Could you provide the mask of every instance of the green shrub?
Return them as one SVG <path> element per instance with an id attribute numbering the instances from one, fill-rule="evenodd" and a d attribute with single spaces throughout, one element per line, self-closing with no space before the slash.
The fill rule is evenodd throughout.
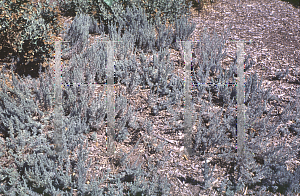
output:
<path id="1" fill-rule="evenodd" d="M 1 26 L 0 43 L 0 53 L 2 54 L 1 58 L 6 58 L 9 54 L 9 58 L 14 57 L 17 61 L 17 73 L 26 75 L 30 73 L 33 77 L 37 73 L 38 69 L 37 64 L 50 57 L 50 51 L 53 50 L 53 43 L 48 42 L 53 34 L 53 33 L 57 34 L 59 30 L 59 25 L 57 20 L 59 13 L 55 3 L 49 3 L 46 1 L 42 1 L 38 4 L 33 4 L 28 1 L 16 0 L 0 1 L 0 22 Z M 31 72 L 27 73 L 26 71 L 30 70 Z"/>

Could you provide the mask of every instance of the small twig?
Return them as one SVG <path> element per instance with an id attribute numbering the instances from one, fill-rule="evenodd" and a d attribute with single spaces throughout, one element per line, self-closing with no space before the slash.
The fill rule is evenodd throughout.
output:
<path id="1" fill-rule="evenodd" d="M 245 196 L 247 193 L 247 188 L 249 187 L 246 187 L 244 194 Z"/>
<path id="2" fill-rule="evenodd" d="M 177 141 L 167 139 L 155 134 L 155 133 L 152 132 L 151 135 L 155 136 L 157 138 L 165 141 L 174 145 L 179 146 L 177 143 Z M 141 132 L 141 135 L 144 136 L 143 132 Z"/>
<path id="3" fill-rule="evenodd" d="M 177 141 L 167 139 L 155 134 L 156 133 L 152 133 L 153 136 L 157 137 L 157 138 L 165 141 L 175 145 L 179 145 L 177 143 Z"/>
<path id="4" fill-rule="evenodd" d="M 178 182 L 182 185 L 184 184 L 177 178 Z"/>

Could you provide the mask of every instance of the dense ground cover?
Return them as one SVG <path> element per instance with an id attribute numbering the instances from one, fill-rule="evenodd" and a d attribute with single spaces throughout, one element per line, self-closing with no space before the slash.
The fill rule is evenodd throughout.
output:
<path id="1" fill-rule="evenodd" d="M 241 159 L 235 155 L 236 117 L 236 90 L 234 86 L 224 87 L 205 87 L 197 86 L 192 96 L 193 104 L 192 136 L 194 156 L 188 158 L 184 153 L 177 157 L 172 152 L 179 152 L 183 144 L 182 131 L 184 127 L 182 111 L 184 110 L 184 80 L 179 70 L 184 67 L 183 62 L 170 60 L 170 51 L 182 51 L 178 40 L 187 40 L 196 27 L 190 23 L 184 9 L 173 9 L 171 0 L 145 9 L 151 1 L 135 4 L 131 0 L 115 6 L 109 6 L 103 2 L 99 3 L 84 1 L 73 3 L 64 1 L 59 4 L 59 9 L 50 2 L 47 8 L 42 9 L 37 6 L 37 13 L 19 17 L 31 21 L 39 14 L 39 9 L 43 10 L 43 20 L 37 24 L 23 21 L 25 29 L 20 30 L 20 35 L 25 35 L 24 41 L 31 46 L 19 46 L 9 33 L 9 23 L 2 22 L 6 24 L 7 34 L 2 34 L 2 43 L 7 49 L 15 44 L 18 50 L 10 50 L 15 58 L 24 59 L 18 61 L 11 78 L 6 78 L 2 69 L 0 113 L 2 138 L 1 145 L 0 193 L 6 195 L 54 195 L 58 194 L 71 195 L 75 193 L 81 195 L 177 195 L 183 193 L 172 190 L 190 183 L 196 188 L 192 194 L 209 195 L 214 193 L 228 195 L 247 193 L 256 195 L 280 193 L 285 194 L 296 194 L 299 190 L 299 166 L 289 170 L 285 163 L 293 158 L 299 159 L 298 145 L 299 127 L 299 113 L 292 109 L 298 108 L 299 99 L 290 102 L 284 110 L 274 115 L 272 103 L 278 101 L 275 96 L 270 94 L 270 89 L 263 88 L 256 74 L 250 74 L 245 83 L 246 127 L 247 135 L 245 157 Z M 43 34 L 48 39 L 44 26 L 54 29 L 64 24 L 52 22 L 57 15 L 62 13 L 66 16 L 76 14 L 70 26 L 65 33 L 61 29 L 57 34 L 66 34 L 64 39 L 71 43 L 63 45 L 63 54 L 73 51 L 63 63 L 63 83 L 104 83 L 106 78 L 105 68 L 107 60 L 106 44 L 96 41 L 88 48 L 88 40 L 95 34 L 115 40 L 121 40 L 124 44 L 116 44 L 115 81 L 118 88 L 115 99 L 117 152 L 115 157 L 107 157 L 105 150 L 105 123 L 107 119 L 106 110 L 105 91 L 100 91 L 95 98 L 91 99 L 96 89 L 92 87 L 86 88 L 75 86 L 63 87 L 63 148 L 62 154 L 54 151 L 53 110 L 55 102 L 50 95 L 54 93 L 53 66 L 42 69 L 42 53 L 49 57 L 53 55 L 53 44 L 40 41 L 48 45 L 48 51 L 42 50 L 39 44 L 35 45 L 35 37 Z M 236 74 L 237 60 L 225 68 L 219 63 L 225 55 L 224 46 L 228 32 L 224 32 L 224 36 L 203 34 L 199 36 L 201 43 L 193 44 L 194 52 L 192 59 L 193 69 L 192 79 L 195 83 L 202 82 L 233 81 Z M 40 52 L 33 70 L 26 61 L 25 55 Z M 1 13 L 13 17 L 18 10 L 13 8 L 10 13 L 1 8 Z M 189 166 L 193 169 L 191 176 L 181 175 Z M 295 142 L 274 142 L 283 137 L 293 139 Z M 253 66 L 253 62 L 246 58 L 245 63 L 246 70 Z M 18 77 L 30 69 L 30 75 Z M 269 122 L 273 116 L 278 117 L 276 122 Z M 278 128 L 281 122 L 286 123 L 286 127 Z M 38 69 L 37 77 L 30 77 Z M 12 40 L 3 42 L 8 35 Z M 17 6 L 11 1 L 11 7 Z M 130 5 L 125 9 L 120 6 Z M 35 47 L 35 52 L 28 50 Z M 88 157 L 93 153 L 94 159 Z M 26 3 L 16 2 L 21 5 Z"/>

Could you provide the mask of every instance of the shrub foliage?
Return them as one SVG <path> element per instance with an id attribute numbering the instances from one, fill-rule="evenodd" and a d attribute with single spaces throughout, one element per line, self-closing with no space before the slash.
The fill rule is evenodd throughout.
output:
<path id="1" fill-rule="evenodd" d="M 79 1 L 60 1 L 52 4 L 46 1 L 39 5 L 30 5 L 24 1 L 9 1 L 1 2 L 2 26 L 3 30 L 1 35 L 3 50 L 10 48 L 18 55 L 28 53 L 29 49 L 18 40 L 28 41 L 36 51 L 44 52 L 43 44 L 35 45 L 37 36 L 48 39 L 49 31 L 59 23 L 53 23 L 57 13 L 66 15 L 75 13 L 75 17 L 64 38 L 69 44 L 63 43 L 63 54 L 68 54 L 68 61 L 62 62 L 63 84 L 73 83 L 62 87 L 63 113 L 62 119 L 63 131 L 63 149 L 61 153 L 57 153 L 54 148 L 55 133 L 52 126 L 54 102 L 54 69 L 48 65 L 43 76 L 41 63 L 39 66 L 39 77 L 20 77 L 11 66 L 12 80 L 4 75 L 5 68 L 1 69 L 0 92 L 0 130 L 5 135 L 1 138 L 0 193 L 6 195 L 71 195 L 75 192 L 80 195 L 169 195 L 172 189 L 170 179 L 157 171 L 165 167 L 171 157 L 164 147 L 166 144 L 150 137 L 154 135 L 154 122 L 147 120 L 143 122 L 137 120 L 138 108 L 128 100 L 128 95 L 134 96 L 139 93 L 138 88 L 149 89 L 146 99 L 146 107 L 151 109 L 150 115 L 157 116 L 163 111 L 168 111 L 171 116 L 164 116 L 163 126 L 174 132 L 179 132 L 184 129 L 183 116 L 179 111 L 184 109 L 184 80 L 174 73 L 175 63 L 170 60 L 169 49 L 179 50 L 178 40 L 188 40 L 196 25 L 188 23 L 188 15 L 182 15 L 184 9 L 175 8 L 173 1 L 121 1 L 108 4 L 103 1 Z M 196 127 L 192 135 L 194 157 L 205 160 L 205 164 L 201 165 L 202 182 L 194 186 L 199 186 L 201 195 L 213 190 L 219 194 L 232 195 L 239 194 L 246 188 L 254 195 L 262 195 L 268 192 L 292 195 L 299 192 L 299 166 L 292 171 L 286 168 L 286 162 L 299 156 L 298 143 L 273 145 L 269 138 L 282 137 L 298 137 L 300 128 L 298 108 L 300 89 L 296 91 L 297 98 L 289 104 L 282 113 L 274 115 L 275 106 L 271 104 L 279 99 L 270 94 L 271 89 L 263 89 L 256 73 L 246 79 L 245 88 L 246 122 L 245 127 L 247 137 L 245 143 L 246 148 L 243 157 L 237 157 L 235 153 L 236 119 L 236 89 L 234 85 L 222 87 L 194 85 L 192 96 L 192 127 Z M 105 96 L 103 91 L 94 97 L 95 87 L 87 84 L 96 83 L 105 84 L 106 80 L 107 47 L 105 42 L 96 41 L 92 46 L 88 47 L 88 36 L 96 33 L 122 42 L 115 44 L 114 55 L 115 83 L 125 88 L 115 96 L 116 142 L 125 145 L 130 140 L 129 153 L 120 152 L 109 160 L 117 167 L 122 168 L 118 173 L 106 168 L 102 175 L 88 180 L 87 172 L 91 169 L 92 161 L 89 157 L 88 134 L 92 133 L 92 139 L 96 141 L 97 131 L 104 130 L 107 117 Z M 199 43 L 193 44 L 192 79 L 194 83 L 227 83 L 233 80 L 237 71 L 236 59 L 227 69 L 223 69 L 219 62 L 227 55 L 223 51 L 228 32 L 219 37 L 215 33 L 211 36 L 204 32 Z M 226 171 L 221 177 L 221 183 L 218 187 L 213 184 L 216 178 L 213 162 L 218 162 L 218 167 L 225 167 Z M 146 147 L 146 153 L 134 154 L 142 142 Z M 244 62 L 246 70 L 254 64 L 248 56 Z M 9 16 L 23 25 L 23 29 L 9 22 Z M 44 14 L 38 23 L 34 20 L 40 12 Z M 140 161 L 142 156 L 146 157 L 146 168 Z M 210 108 L 221 107 L 221 111 L 215 112 Z M 212 156 L 217 157 L 215 161 L 206 161 Z M 276 122 L 270 120 L 274 116 L 278 118 Z M 285 128 L 278 128 L 282 123 L 286 124 Z M 16 31 L 17 36 L 12 36 L 12 30 Z M 166 134 L 166 130 L 158 130 L 162 134 Z M 148 54 L 153 55 L 153 59 L 147 58 Z M 25 11 L 31 6 L 33 11 Z"/>

